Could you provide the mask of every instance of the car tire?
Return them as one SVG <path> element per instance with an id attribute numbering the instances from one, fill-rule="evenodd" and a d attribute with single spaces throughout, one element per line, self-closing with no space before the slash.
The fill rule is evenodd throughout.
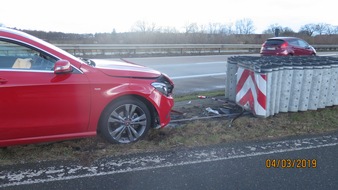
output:
<path id="1" fill-rule="evenodd" d="M 135 142 L 143 138 L 148 132 L 151 125 L 151 115 L 149 110 L 147 106 L 143 102 L 138 99 L 131 97 L 126 98 L 118 100 L 107 107 L 107 108 L 103 113 L 100 120 L 99 127 L 99 131 L 101 135 L 107 140 L 112 143 L 125 144 Z"/>

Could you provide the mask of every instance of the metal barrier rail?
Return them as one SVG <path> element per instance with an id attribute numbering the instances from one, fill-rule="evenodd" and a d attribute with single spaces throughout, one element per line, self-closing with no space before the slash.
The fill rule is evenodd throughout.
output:
<path id="1" fill-rule="evenodd" d="M 54 44 L 57 46 L 69 52 L 74 55 L 79 56 L 104 56 L 135 56 L 164 55 L 192 55 L 215 54 L 244 53 L 259 53 L 262 44 Z M 315 45 L 314 47 L 319 51 L 338 51 L 338 45 Z"/>

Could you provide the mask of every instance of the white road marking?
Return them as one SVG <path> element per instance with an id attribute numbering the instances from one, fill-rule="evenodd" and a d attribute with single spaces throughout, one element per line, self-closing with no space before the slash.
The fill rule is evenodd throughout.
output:
<path id="1" fill-rule="evenodd" d="M 94 165 L 86 167 L 77 165 L 65 166 L 49 166 L 41 169 L 33 168 L 16 171 L 12 168 L 0 171 L 0 188 L 5 187 L 42 183 L 75 179 L 91 177 L 95 177 L 123 173 L 139 171 L 152 170 L 160 168 L 164 168 L 219 161 L 274 154 L 297 151 L 336 146 L 338 145 L 338 135 L 328 135 L 311 138 L 305 138 L 301 139 L 280 141 L 263 143 L 231 147 L 218 147 L 198 150 L 186 151 L 178 151 L 174 154 L 170 153 L 166 154 L 157 154 L 135 157 L 123 157 L 119 158 L 102 160 Z"/>
<path id="2" fill-rule="evenodd" d="M 219 76 L 226 76 L 226 73 L 224 72 L 222 73 L 217 73 L 207 74 L 191 75 L 183 76 L 169 77 L 173 80 L 182 79 L 197 78 L 204 77 Z"/>
<path id="3" fill-rule="evenodd" d="M 317 55 L 320 56 L 337 56 L 338 54 L 324 54 L 322 55 Z"/>
<path id="4" fill-rule="evenodd" d="M 191 67 L 195 65 L 207 65 L 216 64 L 220 64 L 224 65 L 224 69 L 226 66 L 227 62 L 225 61 L 218 61 L 214 62 L 199 62 L 183 63 L 174 63 L 168 64 L 170 63 L 164 64 L 155 63 L 157 64 L 152 64 L 146 65 L 148 64 L 143 64 L 143 65 L 153 68 L 158 69 L 165 68 L 169 68 L 186 67 Z"/>
<path id="5" fill-rule="evenodd" d="M 204 65 L 217 64 L 224 64 L 224 65 L 228 62 L 224 61 L 222 62 L 218 61 L 216 62 L 198 62 L 194 64 L 199 65 Z"/>

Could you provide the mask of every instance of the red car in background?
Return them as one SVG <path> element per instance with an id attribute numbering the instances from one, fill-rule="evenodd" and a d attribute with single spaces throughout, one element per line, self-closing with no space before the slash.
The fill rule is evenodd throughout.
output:
<path id="1" fill-rule="evenodd" d="M 270 55 L 271 56 L 295 56 L 308 55 L 308 56 L 312 55 L 316 55 L 316 50 L 310 45 L 305 41 L 299 38 L 293 37 L 273 37 L 275 38 L 270 38 L 265 41 L 262 45 L 260 52 L 261 55 L 266 56 Z"/>
<path id="2" fill-rule="evenodd" d="M 122 62 L 115 62 L 103 60 L 86 60 L 80 59 L 52 45 L 37 38 L 22 32 L 6 28 L 0 27 L 0 147 L 23 144 L 53 141 L 92 136 L 98 133 L 110 142 L 115 143 L 127 143 L 134 142 L 144 137 L 150 128 L 158 128 L 166 126 L 170 120 L 170 112 L 174 102 L 172 95 L 174 84 L 167 76 L 155 70 L 138 65 Z"/>

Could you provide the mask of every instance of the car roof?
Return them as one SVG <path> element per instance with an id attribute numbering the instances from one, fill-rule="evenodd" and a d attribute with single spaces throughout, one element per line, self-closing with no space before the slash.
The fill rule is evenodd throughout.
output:
<path id="1" fill-rule="evenodd" d="M 269 40 L 275 40 L 273 39 L 282 40 L 286 40 L 295 39 L 299 39 L 301 38 L 293 37 L 273 37 L 271 38 L 266 39 Z"/>

